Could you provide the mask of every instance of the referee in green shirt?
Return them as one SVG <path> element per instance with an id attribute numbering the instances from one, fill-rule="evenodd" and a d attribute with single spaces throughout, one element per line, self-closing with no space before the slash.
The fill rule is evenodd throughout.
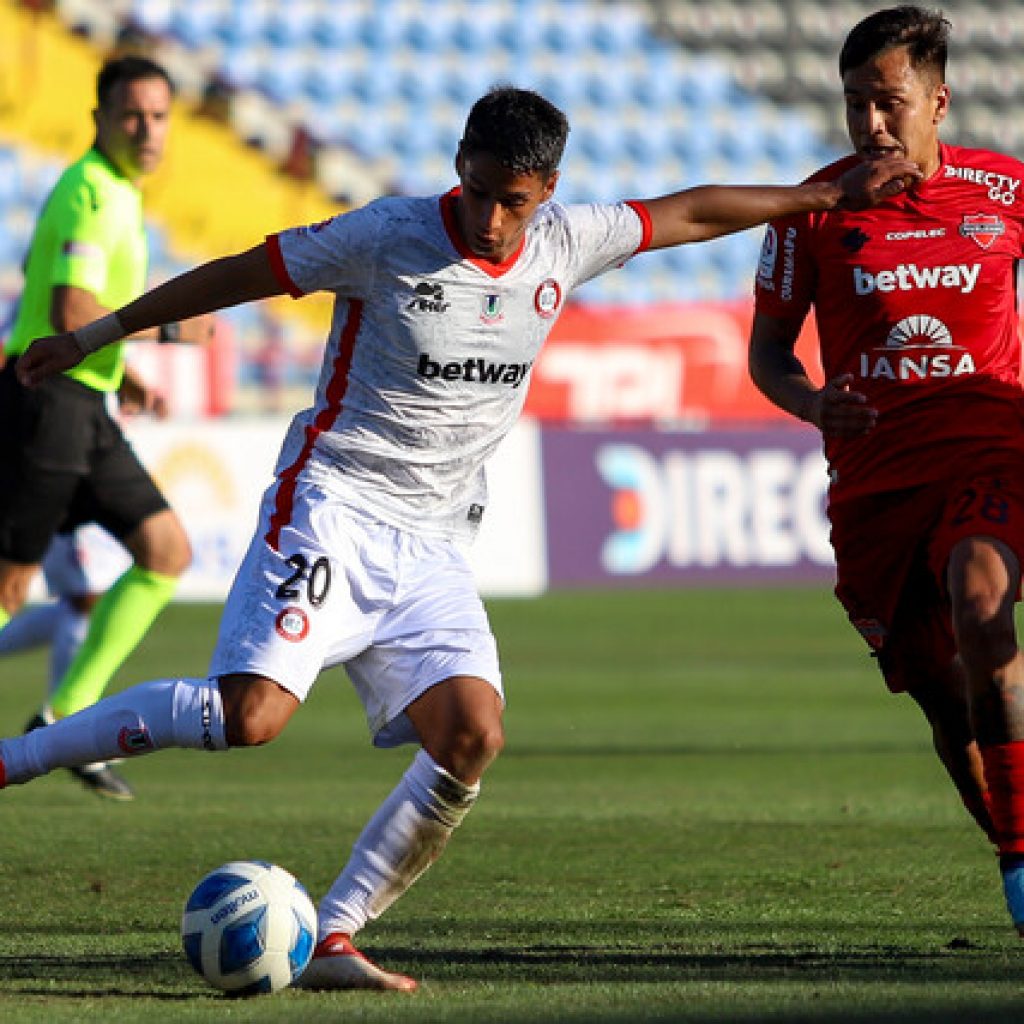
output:
<path id="1" fill-rule="evenodd" d="M 109 415 L 107 396 L 118 389 L 125 371 L 122 345 L 110 345 L 41 387 L 28 392 L 17 381 L 13 367 L 34 338 L 75 329 L 135 298 L 145 289 L 148 255 L 138 180 L 158 167 L 168 134 L 173 86 L 163 67 L 143 57 L 129 56 L 109 61 L 98 74 L 93 148 L 63 172 L 40 214 L 25 265 L 25 283 L 0 379 L 0 545 L 0 627 L 19 610 L 52 536 L 87 522 L 97 522 L 125 545 L 135 561 L 94 608 L 84 644 L 33 725 L 64 717 L 97 701 L 114 673 L 171 598 L 178 578 L 190 564 L 191 550 L 184 527 Z M 124 800 L 134 795 L 126 782 L 104 763 L 73 770 L 82 782 L 101 795 Z M 162 341 L 206 341 L 213 321 L 204 317 L 153 332 Z"/>

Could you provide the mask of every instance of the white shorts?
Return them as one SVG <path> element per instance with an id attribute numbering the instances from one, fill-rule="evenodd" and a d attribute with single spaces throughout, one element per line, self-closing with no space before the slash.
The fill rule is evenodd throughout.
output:
<path id="1" fill-rule="evenodd" d="M 57 534 L 52 538 L 43 560 L 42 567 L 48 592 L 54 598 L 92 594 L 104 594 L 130 566 L 132 559 L 122 545 L 97 524 L 78 526 L 71 534 Z"/>
<path id="2" fill-rule="evenodd" d="M 419 536 L 375 520 L 300 478 L 287 525 L 280 529 L 277 551 L 265 541 L 279 484 L 274 484 L 264 496 L 259 525 L 228 596 L 210 669 L 211 677 L 246 672 L 270 678 L 304 701 L 322 669 L 342 662 L 366 710 L 369 729 L 377 746 L 392 746 L 417 740 L 404 709 L 434 684 L 459 674 L 483 678 L 503 697 L 496 645 L 475 581 L 461 548 L 452 540 Z"/>

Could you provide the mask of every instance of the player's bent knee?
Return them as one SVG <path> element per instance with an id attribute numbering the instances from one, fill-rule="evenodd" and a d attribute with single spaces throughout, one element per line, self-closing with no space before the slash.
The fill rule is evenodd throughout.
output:
<path id="1" fill-rule="evenodd" d="M 462 726 L 444 738 L 438 749 L 438 762 L 461 781 L 475 781 L 490 764 L 494 761 L 504 748 L 504 732 L 500 721 Z"/>
<path id="2" fill-rule="evenodd" d="M 172 510 L 166 509 L 148 517 L 125 541 L 137 564 L 146 569 L 169 577 L 178 577 L 188 569 L 192 561 L 192 548 L 186 532 L 181 522 Z"/>
<path id="3" fill-rule="evenodd" d="M 26 566 L 0 560 L 0 606 L 8 615 L 12 616 L 18 613 L 27 601 L 29 588 L 33 577 L 38 568 L 36 565 Z"/>
<path id="4" fill-rule="evenodd" d="M 974 601 L 964 601 L 957 609 L 954 618 L 954 629 L 957 637 L 959 654 L 970 672 L 990 672 L 1008 663 L 1016 654 L 1018 649 L 1015 626 L 1011 612 L 1007 613 L 1005 602 Z"/>
<path id="5" fill-rule="evenodd" d="M 299 704 L 298 698 L 272 680 L 252 675 L 223 676 L 219 682 L 225 717 L 225 736 L 229 746 L 259 746 L 271 741 L 280 734 Z"/>

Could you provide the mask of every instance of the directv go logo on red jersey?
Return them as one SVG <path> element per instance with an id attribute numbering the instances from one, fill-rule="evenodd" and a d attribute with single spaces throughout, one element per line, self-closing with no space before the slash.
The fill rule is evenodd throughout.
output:
<path id="1" fill-rule="evenodd" d="M 978 168 L 960 167 L 946 165 L 945 178 L 955 177 L 988 188 L 988 198 L 1005 206 L 1011 206 L 1016 200 L 1021 180 L 999 173 Z"/>

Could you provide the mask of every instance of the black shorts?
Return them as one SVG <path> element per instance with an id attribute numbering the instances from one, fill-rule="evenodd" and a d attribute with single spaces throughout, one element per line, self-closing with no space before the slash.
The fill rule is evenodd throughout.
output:
<path id="1" fill-rule="evenodd" d="M 23 564 L 40 563 L 54 533 L 70 530 L 83 523 L 96 522 L 120 540 L 132 533 L 145 518 L 170 506 L 127 442 L 116 422 L 108 415 L 105 394 L 61 374 L 30 390 L 19 385 L 12 360 L 0 371 L 0 558 Z"/>

